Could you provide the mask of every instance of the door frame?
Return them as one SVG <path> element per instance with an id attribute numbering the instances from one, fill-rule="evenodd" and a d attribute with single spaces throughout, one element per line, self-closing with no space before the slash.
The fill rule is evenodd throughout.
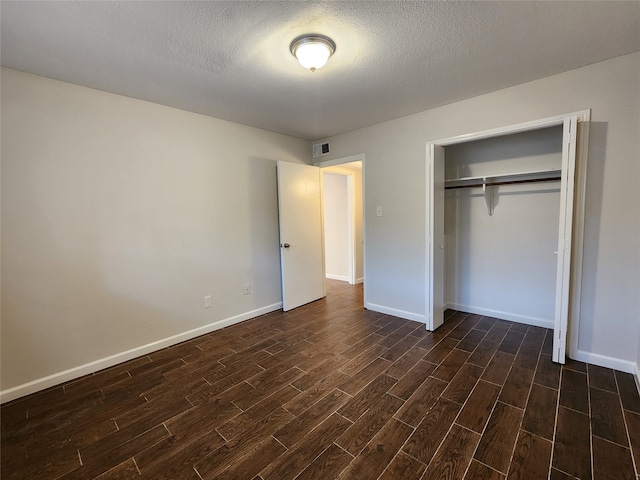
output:
<path id="1" fill-rule="evenodd" d="M 577 356 L 579 332 L 584 238 L 585 206 L 585 199 L 586 189 L 589 127 L 591 113 L 589 109 L 512 125 L 445 138 L 427 142 L 427 167 L 432 160 L 432 144 L 444 147 L 479 140 L 535 130 L 555 126 L 562 126 L 573 117 L 577 118 L 577 139 L 576 143 L 573 210 L 573 234 L 571 240 L 571 251 L 568 320 L 567 340 L 568 356 L 573 357 Z M 430 286 L 429 251 L 429 245 L 426 244 L 426 272 L 425 284 Z M 429 319 L 428 304 L 428 292 L 425 292 L 427 299 L 425 303 L 425 317 Z M 430 182 L 428 167 L 426 181 Z M 427 215 L 430 215 L 429 207 L 427 203 Z M 431 218 L 426 218 L 427 226 Z"/>
<path id="2" fill-rule="evenodd" d="M 362 220 L 363 224 L 362 229 L 362 240 L 363 284 L 364 305 L 367 305 L 367 285 L 366 238 L 366 222 L 365 207 L 366 203 L 365 172 L 365 153 L 358 154 L 331 160 L 321 161 L 313 164 L 322 170 L 328 167 L 338 167 L 343 164 L 359 161 L 362 163 Z M 351 247 L 350 259 L 352 259 L 352 272 L 353 284 L 357 281 L 355 246 L 356 239 L 355 230 L 355 188 L 353 175 L 350 175 L 351 181 L 348 181 L 348 192 L 349 200 L 352 212 L 350 214 L 353 224 L 351 228 L 353 233 Z"/>

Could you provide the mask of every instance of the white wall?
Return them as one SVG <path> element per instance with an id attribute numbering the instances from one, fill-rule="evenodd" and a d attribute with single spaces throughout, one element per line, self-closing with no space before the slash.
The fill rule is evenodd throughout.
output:
<path id="1" fill-rule="evenodd" d="M 495 188 L 493 216 L 488 214 L 482 187 L 447 190 L 445 196 L 445 233 L 447 237 L 447 302 L 450 308 L 553 328 L 555 308 L 556 258 L 560 205 L 560 181 L 531 184 L 506 185 Z M 445 147 L 446 179 L 522 172 L 549 169 L 561 169 L 563 130 L 561 126 Z"/>
<path id="2" fill-rule="evenodd" d="M 3 401 L 145 352 L 143 347 L 176 335 L 172 342 L 183 338 L 186 331 L 200 332 L 277 308 L 281 299 L 275 161 L 309 161 L 310 145 L 306 141 L 137 100 L 9 70 L 2 69 L 2 379 Z M 213 308 L 203 308 L 203 296 L 213 295 Z M 242 296 L 242 285 L 251 282 L 252 295 Z M 152 351 L 163 344 L 150 345 Z"/>
<path id="3" fill-rule="evenodd" d="M 325 239 L 325 257 L 326 277 L 349 282 L 350 276 L 350 257 L 349 252 L 352 247 L 349 241 L 349 228 L 347 176 L 334 173 L 323 172 L 324 229 Z"/>
<path id="4" fill-rule="evenodd" d="M 425 268 L 425 147 L 426 142 L 592 108 L 592 117 L 589 145 L 581 316 L 578 346 L 583 359 L 601 363 L 617 361 L 617 368 L 631 368 L 638 359 L 640 319 L 640 248 L 640 218 L 637 207 L 640 203 L 640 88 L 640 53 L 635 53 L 398 119 L 330 138 L 333 159 L 360 153 L 366 154 L 365 185 L 367 193 L 365 209 L 367 247 L 366 258 L 368 305 L 424 320 Z M 383 206 L 385 215 L 376 218 L 375 207 Z"/>

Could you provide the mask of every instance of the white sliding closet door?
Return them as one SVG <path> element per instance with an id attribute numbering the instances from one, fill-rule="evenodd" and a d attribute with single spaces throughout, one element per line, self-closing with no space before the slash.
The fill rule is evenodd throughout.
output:
<path id="1" fill-rule="evenodd" d="M 570 289 L 571 255 L 574 201 L 577 128 L 578 118 L 575 116 L 564 119 L 563 126 L 562 165 L 559 227 L 558 236 L 556 291 L 554 328 L 553 361 L 565 364 L 567 330 L 569 311 L 569 295 Z"/>
<path id="2" fill-rule="evenodd" d="M 440 145 L 430 144 L 428 153 L 427 178 L 427 186 L 426 191 L 427 197 L 429 221 L 427 223 L 427 241 L 429 246 L 427 256 L 427 264 L 426 269 L 429 276 L 429 280 L 426 297 L 427 328 L 433 331 L 444 323 L 445 284 L 444 219 L 444 173 L 445 149 Z"/>

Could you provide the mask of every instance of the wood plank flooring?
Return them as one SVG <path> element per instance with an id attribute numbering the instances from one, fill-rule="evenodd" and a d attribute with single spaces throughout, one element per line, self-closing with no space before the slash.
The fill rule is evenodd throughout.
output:
<path id="1" fill-rule="evenodd" d="M 1 474 L 3 479 L 240 479 L 244 480 L 333 479 L 426 479 L 640 479 L 640 399 L 632 375 L 572 361 L 561 367 L 551 362 L 551 332 L 546 329 L 448 310 L 446 323 L 433 334 L 421 324 L 362 309 L 362 288 L 329 280 L 327 298 L 289 312 L 273 312 L 1 406 Z"/>

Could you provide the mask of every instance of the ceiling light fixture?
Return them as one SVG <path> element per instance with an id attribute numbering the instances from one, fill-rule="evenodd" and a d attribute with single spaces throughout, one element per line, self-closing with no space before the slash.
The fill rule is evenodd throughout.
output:
<path id="1" fill-rule="evenodd" d="M 298 37 L 291 42 L 290 49 L 291 53 L 296 57 L 302 66 L 309 69 L 313 72 L 317 69 L 325 65 L 329 57 L 335 52 L 336 46 L 333 40 L 326 36 L 319 34 L 307 34 Z"/>

